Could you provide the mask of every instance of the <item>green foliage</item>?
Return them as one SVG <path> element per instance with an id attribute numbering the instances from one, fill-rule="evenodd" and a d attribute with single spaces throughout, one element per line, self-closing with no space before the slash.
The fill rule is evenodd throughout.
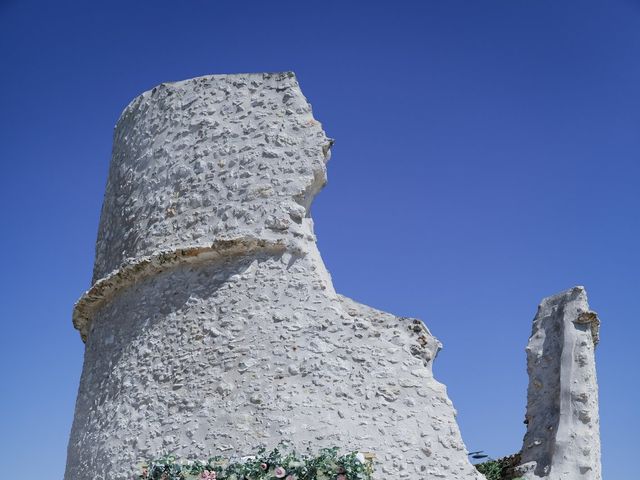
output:
<path id="1" fill-rule="evenodd" d="M 222 457 L 212 457 L 206 461 L 178 462 L 174 456 L 166 456 L 151 462 L 143 467 L 139 478 L 145 480 L 281 480 L 370 480 L 373 472 L 371 462 L 365 460 L 364 456 L 356 452 L 341 456 L 338 455 L 338 447 L 322 449 L 317 456 L 298 455 L 294 452 L 284 453 L 277 448 L 268 453 L 262 448 L 255 457 L 246 457 L 237 461 L 231 461 Z"/>
<path id="2" fill-rule="evenodd" d="M 477 470 L 481 473 L 484 474 L 487 480 L 502 480 L 502 465 L 497 461 L 488 461 L 483 463 L 475 465 Z"/>
<path id="3" fill-rule="evenodd" d="M 519 453 L 517 454 L 501 458 L 497 460 L 491 460 L 475 465 L 476 469 L 481 473 L 484 474 L 487 480 L 522 480 L 522 478 L 517 476 L 517 467 L 520 465 L 521 457 Z"/>

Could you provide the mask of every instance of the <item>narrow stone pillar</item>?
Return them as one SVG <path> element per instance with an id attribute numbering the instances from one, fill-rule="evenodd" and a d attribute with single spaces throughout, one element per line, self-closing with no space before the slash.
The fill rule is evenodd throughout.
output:
<path id="1" fill-rule="evenodd" d="M 469 462 L 445 387 L 433 378 L 431 364 L 441 346 L 421 322 L 378 311 L 336 294 L 317 248 L 310 213 L 311 201 L 325 183 L 330 143 L 291 73 L 208 76 L 159 86 L 137 97 L 124 111 L 115 129 L 113 153 L 97 241 L 93 284 L 76 305 L 73 322 L 86 342 L 84 364 L 69 445 L 65 480 L 131 480 L 139 462 L 168 452 L 184 458 L 206 458 L 213 455 L 252 455 L 260 445 L 270 448 L 283 441 L 301 452 L 330 446 L 375 453 L 376 478 L 469 480 L 482 478 Z"/>
<path id="2" fill-rule="evenodd" d="M 533 330 L 526 350 L 529 379 L 526 420 L 527 428 L 522 450 L 522 471 L 526 479 L 569 480 L 601 480 L 598 398 L 594 351 L 599 339 L 599 320 L 596 313 L 589 311 L 586 292 L 583 287 L 575 287 L 557 295 L 545 298 L 540 305 L 533 323 Z"/>

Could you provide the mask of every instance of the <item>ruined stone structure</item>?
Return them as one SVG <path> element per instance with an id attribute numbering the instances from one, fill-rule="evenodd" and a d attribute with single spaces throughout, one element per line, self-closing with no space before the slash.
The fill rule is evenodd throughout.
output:
<path id="1" fill-rule="evenodd" d="M 601 480 L 598 393 L 596 377 L 594 351 L 599 339 L 599 321 L 597 315 L 589 310 L 586 293 L 583 287 L 576 287 L 559 294 L 543 299 L 533 323 L 533 330 L 527 348 L 527 362 L 529 378 L 526 420 L 527 428 L 522 450 L 522 471 L 526 480 Z"/>
<path id="2" fill-rule="evenodd" d="M 312 200 L 324 184 L 331 140 L 326 137 L 291 73 L 208 76 L 159 86 L 135 99 L 124 111 L 115 129 L 113 153 L 99 229 L 93 283 L 74 309 L 74 323 L 87 345 L 68 453 L 65 480 L 131 480 L 138 462 L 168 451 L 185 458 L 252 454 L 260 444 L 270 448 L 283 441 L 300 451 L 330 446 L 375 453 L 377 478 L 470 480 L 482 478 L 468 462 L 451 403 L 443 385 L 434 380 L 431 367 L 440 345 L 419 320 L 394 317 L 336 294 L 317 248 L 309 211 Z"/>

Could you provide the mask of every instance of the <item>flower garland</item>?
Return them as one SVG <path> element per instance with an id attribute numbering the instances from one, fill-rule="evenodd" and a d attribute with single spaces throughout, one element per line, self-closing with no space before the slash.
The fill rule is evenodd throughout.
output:
<path id="1" fill-rule="evenodd" d="M 219 457 L 212 457 L 206 461 L 178 462 L 174 456 L 166 456 L 142 466 L 142 471 L 138 479 L 145 480 L 337 480 L 371 480 L 373 471 L 372 456 L 366 456 L 362 453 L 355 452 L 345 455 L 339 456 L 337 447 L 321 449 L 317 456 L 299 456 L 294 453 L 283 453 L 277 448 L 268 453 L 261 448 L 256 456 L 244 457 L 237 461 L 233 461 Z"/>

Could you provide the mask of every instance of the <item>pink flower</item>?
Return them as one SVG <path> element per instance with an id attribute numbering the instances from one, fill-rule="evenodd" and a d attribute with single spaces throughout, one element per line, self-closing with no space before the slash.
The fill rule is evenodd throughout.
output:
<path id="1" fill-rule="evenodd" d="M 276 478 L 284 478 L 286 474 L 286 472 L 284 468 L 280 467 L 276 467 L 274 471 L 274 474 Z"/>
<path id="2" fill-rule="evenodd" d="M 260 466 L 260 468 L 264 471 L 266 471 L 268 467 L 269 466 L 265 463 L 261 463 Z"/>
<path id="3" fill-rule="evenodd" d="M 217 475 L 215 471 L 204 470 L 202 473 L 200 478 L 203 480 L 215 480 L 217 479 Z"/>
<path id="4" fill-rule="evenodd" d="M 336 478 L 336 480 L 347 480 L 347 476 L 343 474 L 339 474 Z"/>

